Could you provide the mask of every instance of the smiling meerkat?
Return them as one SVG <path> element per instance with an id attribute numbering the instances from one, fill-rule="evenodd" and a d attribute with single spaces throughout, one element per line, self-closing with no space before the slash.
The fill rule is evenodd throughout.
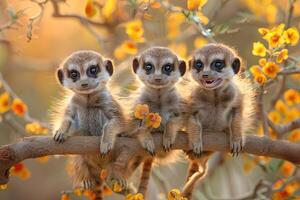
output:
<path id="1" fill-rule="evenodd" d="M 113 73 L 113 65 L 111 61 L 102 57 L 98 52 L 84 50 L 75 52 L 65 59 L 65 60 L 57 70 L 56 76 L 58 81 L 62 87 L 67 89 L 73 93 L 61 102 L 64 102 L 60 109 L 54 109 L 58 112 L 64 112 L 59 115 L 53 115 L 55 133 L 53 137 L 54 141 L 62 144 L 70 136 L 79 135 L 94 136 L 98 136 L 101 141 L 100 148 L 100 155 L 83 155 L 75 156 L 74 163 L 75 176 L 74 181 L 76 186 L 80 185 L 86 189 L 94 189 L 101 200 L 101 192 L 102 182 L 99 177 L 100 171 L 106 167 L 108 159 L 105 155 L 113 148 L 114 142 L 116 137 L 122 130 L 124 118 L 121 108 L 110 92 L 106 85 Z"/>

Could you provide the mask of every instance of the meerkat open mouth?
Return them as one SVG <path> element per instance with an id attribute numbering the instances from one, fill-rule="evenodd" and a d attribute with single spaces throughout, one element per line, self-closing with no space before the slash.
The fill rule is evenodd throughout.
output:
<path id="1" fill-rule="evenodd" d="M 201 80 L 201 84 L 206 88 L 213 89 L 217 87 L 222 83 L 222 79 L 220 78 L 216 78 L 218 79 L 208 79 L 210 80 L 206 79 L 207 80 L 203 79 Z"/>

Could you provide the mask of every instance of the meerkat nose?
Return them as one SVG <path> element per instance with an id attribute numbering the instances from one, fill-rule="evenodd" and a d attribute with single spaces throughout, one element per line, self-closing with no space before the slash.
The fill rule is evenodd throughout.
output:
<path id="1" fill-rule="evenodd" d="M 157 82 L 161 82 L 162 79 L 160 78 L 155 78 L 156 83 Z"/>
<path id="2" fill-rule="evenodd" d="M 80 85 L 84 88 L 88 87 L 88 85 L 89 84 L 85 83 Z"/>
<path id="3" fill-rule="evenodd" d="M 202 77 L 204 78 L 208 78 L 209 77 L 208 74 L 203 74 Z"/>

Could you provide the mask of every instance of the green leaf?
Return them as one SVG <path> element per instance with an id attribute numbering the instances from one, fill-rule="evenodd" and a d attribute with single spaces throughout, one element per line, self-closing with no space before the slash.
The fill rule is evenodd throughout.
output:
<path id="1" fill-rule="evenodd" d="M 268 164 L 268 168 L 271 172 L 276 173 L 282 165 L 284 161 L 280 159 L 272 159 Z"/>

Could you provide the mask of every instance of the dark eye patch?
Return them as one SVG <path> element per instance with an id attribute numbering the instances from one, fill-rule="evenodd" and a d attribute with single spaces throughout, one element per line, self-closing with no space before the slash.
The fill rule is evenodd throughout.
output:
<path id="1" fill-rule="evenodd" d="M 203 62 L 200 60 L 195 60 L 193 67 L 199 72 L 204 66 Z"/>
<path id="2" fill-rule="evenodd" d="M 80 73 L 76 70 L 73 69 L 73 70 L 68 71 L 68 77 L 72 79 L 74 83 L 75 82 L 79 79 L 80 79 Z"/>
<path id="3" fill-rule="evenodd" d="M 86 74 L 87 72 L 87 76 L 94 78 L 97 78 L 97 74 L 100 72 L 100 68 L 98 64 L 97 65 L 93 65 L 89 66 L 89 69 L 88 67 Z"/>
<path id="4" fill-rule="evenodd" d="M 147 63 L 144 63 L 143 69 L 145 70 L 147 75 L 148 75 L 154 72 L 155 70 L 154 66 L 150 63 L 146 62 Z"/>
<path id="5" fill-rule="evenodd" d="M 217 71 L 220 72 L 226 65 L 225 61 L 220 59 L 218 59 L 214 60 L 211 64 L 211 67 L 212 69 Z"/>
<path id="6" fill-rule="evenodd" d="M 164 65 L 163 65 L 162 69 L 162 73 L 168 75 L 170 75 L 173 70 L 174 72 L 174 64 L 168 63 Z"/>

